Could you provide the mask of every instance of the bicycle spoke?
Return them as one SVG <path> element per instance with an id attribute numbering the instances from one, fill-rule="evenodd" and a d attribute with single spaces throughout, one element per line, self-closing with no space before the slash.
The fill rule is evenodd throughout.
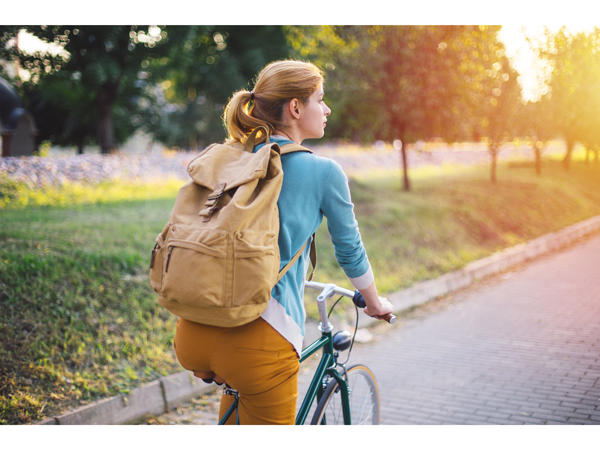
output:
<path id="1" fill-rule="evenodd" d="M 360 415 L 357 415 L 357 417 L 362 417 L 362 413 L 365 407 L 365 405 L 369 399 L 369 395 L 365 395 L 365 401 L 364 401 L 360 410 Z M 358 401 L 356 402 L 357 406 L 360 400 L 363 389 L 363 385 L 361 384 L 359 393 L 356 397 Z M 358 383 L 358 377 L 357 380 L 354 384 Z M 364 380 L 361 376 L 361 380 L 363 380 L 364 382 Z"/>
<path id="2" fill-rule="evenodd" d="M 361 425 L 367 423 L 368 419 L 372 417 L 373 417 L 373 411 L 370 412 L 372 413 L 368 415 L 364 420 L 359 423 L 359 425 Z"/>
<path id="3" fill-rule="evenodd" d="M 348 370 L 347 382 L 349 393 L 349 408 L 351 423 L 354 425 L 379 424 L 379 399 L 376 382 L 367 367 L 355 366 Z M 326 412 L 326 424 L 331 425 L 340 424 L 344 424 L 345 413 L 342 401 L 342 394 L 338 383 L 329 384 L 327 397 L 323 397 L 321 415 L 316 417 L 325 418 Z"/>
<path id="4" fill-rule="evenodd" d="M 365 399 L 362 406 L 359 417 L 362 417 L 363 409 L 364 411 L 365 406 L 367 403 L 371 398 L 370 391 L 366 396 L 365 394 Z"/>

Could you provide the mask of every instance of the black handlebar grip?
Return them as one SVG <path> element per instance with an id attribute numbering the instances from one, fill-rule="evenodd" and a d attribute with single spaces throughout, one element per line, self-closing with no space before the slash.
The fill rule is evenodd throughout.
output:
<path id="1" fill-rule="evenodd" d="M 355 305 L 360 308 L 365 308 L 366 306 L 366 302 L 363 297 L 361 293 L 357 290 L 355 290 L 355 293 L 353 298 L 352 299 Z M 396 322 L 396 318 L 392 313 L 388 313 L 381 318 L 391 324 L 395 323 Z"/>
<path id="2" fill-rule="evenodd" d="M 360 308 L 364 308 L 366 307 L 366 303 L 363 296 L 362 295 L 358 290 L 355 290 L 355 293 L 353 298 L 352 299 L 355 305 Z"/>

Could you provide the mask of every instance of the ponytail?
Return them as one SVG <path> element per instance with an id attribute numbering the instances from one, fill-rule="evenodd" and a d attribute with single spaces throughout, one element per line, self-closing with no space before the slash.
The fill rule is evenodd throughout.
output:
<path id="1" fill-rule="evenodd" d="M 243 89 L 234 93 L 225 109 L 224 118 L 229 135 L 229 138 L 235 141 L 244 142 L 249 134 L 257 127 L 264 127 L 270 136 L 275 128 L 270 123 L 255 117 L 249 113 L 248 105 L 251 101 L 252 93 Z M 260 132 L 256 139 L 256 144 L 266 141 L 266 137 Z M 250 111 L 255 107 L 253 106 Z"/>
<path id="2" fill-rule="evenodd" d="M 283 119 L 283 106 L 296 97 L 301 103 L 305 103 L 323 81 L 323 75 L 320 69 L 310 63 L 286 60 L 271 63 L 264 68 L 258 76 L 253 91 L 241 90 L 233 94 L 224 112 L 224 121 L 229 134 L 229 139 L 239 142 L 244 142 L 249 134 L 257 127 L 264 127 L 269 135 L 273 134 L 275 129 L 283 130 L 285 126 Z M 260 132 L 254 141 L 258 144 L 266 141 L 267 136 Z"/>

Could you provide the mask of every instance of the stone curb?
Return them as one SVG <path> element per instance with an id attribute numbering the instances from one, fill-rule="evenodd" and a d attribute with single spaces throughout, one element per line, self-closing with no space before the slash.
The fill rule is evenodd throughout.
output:
<path id="1" fill-rule="evenodd" d="M 87 405 L 65 414 L 36 423 L 36 425 L 102 425 L 121 424 L 133 421 L 149 414 L 162 414 L 189 400 L 212 390 L 214 385 L 207 384 L 196 378 L 189 371 L 182 371 L 149 383 L 139 388 L 133 389 L 130 393 L 116 396 Z"/>
<path id="2" fill-rule="evenodd" d="M 465 287 L 480 279 L 506 270 L 513 266 L 554 250 L 559 249 L 584 236 L 600 229 L 600 215 L 525 243 L 504 250 L 469 264 L 464 268 L 418 284 L 407 289 L 389 295 L 388 299 L 394 306 L 395 313 L 399 313 Z M 37 422 L 36 425 L 92 425 L 121 424 L 133 421 L 149 414 L 162 414 L 193 398 L 211 391 L 214 385 L 209 385 L 196 378 L 187 370 L 160 379 L 133 390 L 129 394 L 121 395 L 93 403 L 56 417 Z M 305 343 L 311 343 L 321 335 L 315 323 L 307 322 Z M 362 315 L 359 328 L 369 327 L 379 321 Z"/>

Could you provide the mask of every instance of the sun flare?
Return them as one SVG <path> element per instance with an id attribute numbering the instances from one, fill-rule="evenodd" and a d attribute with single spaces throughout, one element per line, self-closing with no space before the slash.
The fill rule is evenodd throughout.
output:
<path id="1" fill-rule="evenodd" d="M 549 73 L 549 68 L 544 61 L 540 60 L 536 55 L 534 47 L 544 40 L 544 33 L 547 28 L 551 32 L 555 32 L 560 29 L 561 25 L 503 25 L 501 30 L 498 35 L 499 39 L 504 43 L 506 50 L 506 54 L 512 64 L 514 69 L 518 71 L 520 75 L 518 79 L 520 85 L 522 89 L 523 99 L 529 101 L 535 101 L 546 92 L 545 81 Z M 570 33 L 575 33 L 591 30 L 592 26 L 574 25 L 564 25 Z"/>

